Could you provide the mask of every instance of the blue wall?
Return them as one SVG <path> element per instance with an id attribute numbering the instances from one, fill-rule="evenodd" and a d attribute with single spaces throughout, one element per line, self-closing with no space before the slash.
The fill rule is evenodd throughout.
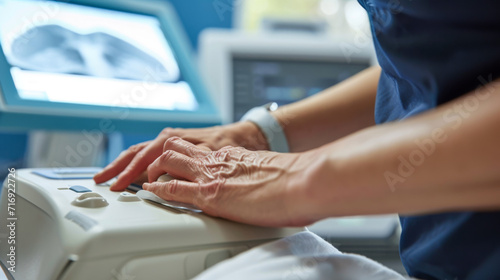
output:
<path id="1" fill-rule="evenodd" d="M 27 142 L 27 135 L 24 133 L 14 133 L 4 132 L 0 131 L 0 143 L 2 146 L 0 149 L 0 185 L 2 184 L 4 177 L 6 177 L 8 173 L 8 168 L 20 168 L 24 166 L 24 160 Z"/>
<path id="2" fill-rule="evenodd" d="M 194 48 L 197 49 L 198 40 L 198 36 L 201 31 L 207 27 L 228 28 L 232 27 L 233 5 L 233 0 L 169 0 L 176 10 L 182 22 L 190 40 Z"/>

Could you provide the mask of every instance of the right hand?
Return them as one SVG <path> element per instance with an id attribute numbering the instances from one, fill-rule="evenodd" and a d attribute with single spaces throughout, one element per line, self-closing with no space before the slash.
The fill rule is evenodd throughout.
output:
<path id="1" fill-rule="evenodd" d="M 202 148 L 208 150 L 218 150 L 223 147 L 230 146 L 243 147 L 249 150 L 268 150 L 269 148 L 264 136 L 257 126 L 250 122 L 241 122 L 228 125 L 197 129 L 178 129 L 166 128 L 153 140 L 137 144 L 122 152 L 115 160 L 94 176 L 95 183 L 98 184 L 105 182 L 117 176 L 119 177 L 113 184 L 110 189 L 114 191 L 121 191 L 125 189 L 132 183 L 141 184 L 147 181 L 147 176 L 146 172 L 149 165 L 153 162 L 162 154 L 165 141 L 171 137 L 177 136 Z"/>

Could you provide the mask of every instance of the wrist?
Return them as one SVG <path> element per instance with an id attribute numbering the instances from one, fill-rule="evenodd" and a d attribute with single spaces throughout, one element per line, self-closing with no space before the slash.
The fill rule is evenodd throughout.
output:
<path id="1" fill-rule="evenodd" d="M 249 150 L 269 150 L 269 146 L 265 137 L 261 130 L 253 123 L 249 121 L 243 121 L 228 125 L 230 136 L 238 145 L 245 148 Z"/>
<path id="2" fill-rule="evenodd" d="M 328 193 L 325 192 L 331 184 L 332 171 L 329 167 L 328 156 L 324 153 L 315 150 L 292 154 L 297 156 L 293 167 L 291 167 L 286 180 L 288 198 L 287 203 L 287 207 L 290 211 L 294 212 L 293 216 L 297 217 L 293 224 L 300 225 L 309 225 L 321 219 L 328 217 L 327 209 L 324 202 L 328 200 Z"/>
<path id="3" fill-rule="evenodd" d="M 262 134 L 265 138 L 269 148 L 269 150 L 282 153 L 289 153 L 288 141 L 281 125 L 277 120 L 271 113 L 273 111 L 277 108 L 277 103 L 269 103 L 262 106 L 251 108 L 241 119 L 241 121 L 249 121 L 256 125 Z"/>

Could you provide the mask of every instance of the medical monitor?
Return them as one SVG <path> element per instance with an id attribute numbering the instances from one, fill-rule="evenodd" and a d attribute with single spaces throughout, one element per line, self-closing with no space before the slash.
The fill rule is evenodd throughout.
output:
<path id="1" fill-rule="evenodd" d="M 164 2 L 132 1 L 54 1 L 0 0 L 0 81 L 2 97 L 0 107 L 0 126 L 24 128 L 65 129 L 100 128 L 103 123 L 119 131 L 152 132 L 167 126 L 204 126 L 218 124 L 220 118 L 191 60 L 191 53 L 174 11 Z"/>
<path id="2" fill-rule="evenodd" d="M 200 67 L 219 107 L 224 123 L 236 122 L 251 108 L 275 101 L 279 106 L 295 102 L 313 95 L 344 80 L 376 63 L 372 47 L 370 43 L 359 44 L 348 38 L 336 38 L 320 36 L 310 34 L 270 33 L 250 34 L 236 31 L 208 30 L 202 34 L 200 42 Z"/>
<path id="3" fill-rule="evenodd" d="M 304 59 L 289 57 L 266 57 L 263 55 L 256 56 L 242 54 L 236 55 L 232 58 L 233 74 L 232 72 L 233 96 L 232 105 L 233 109 L 232 116 L 234 120 L 238 120 L 251 108 L 271 102 L 276 102 L 279 106 L 295 102 L 315 94 L 342 81 L 363 70 L 369 66 L 369 62 L 342 63 L 338 61 L 334 61 L 309 59 Z"/>

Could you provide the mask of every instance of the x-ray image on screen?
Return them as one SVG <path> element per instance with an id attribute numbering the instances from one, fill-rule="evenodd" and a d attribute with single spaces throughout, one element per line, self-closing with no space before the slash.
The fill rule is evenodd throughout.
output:
<path id="1" fill-rule="evenodd" d="M 109 34 L 102 32 L 96 32 L 88 34 L 81 34 L 59 25 L 44 25 L 34 27 L 28 30 L 13 41 L 11 49 L 11 58 L 12 64 L 23 69 L 47 72 L 77 74 L 109 78 L 118 78 L 138 80 L 143 80 L 148 74 L 147 69 L 156 69 L 158 73 L 157 77 L 159 81 L 174 82 L 178 79 L 178 71 L 171 73 L 155 58 L 128 42 Z M 29 43 L 23 38 L 30 37 Z"/>
<path id="2" fill-rule="evenodd" d="M 175 56 L 161 29 L 159 20 L 152 16 L 122 12 L 59 2 L 19 0 L 0 0 L 0 42 L 6 58 L 11 67 L 10 71 L 20 98 L 30 100 L 38 100 L 78 104 L 170 110 L 185 110 L 192 111 L 198 109 L 198 103 L 189 84 L 184 80 Z"/>

